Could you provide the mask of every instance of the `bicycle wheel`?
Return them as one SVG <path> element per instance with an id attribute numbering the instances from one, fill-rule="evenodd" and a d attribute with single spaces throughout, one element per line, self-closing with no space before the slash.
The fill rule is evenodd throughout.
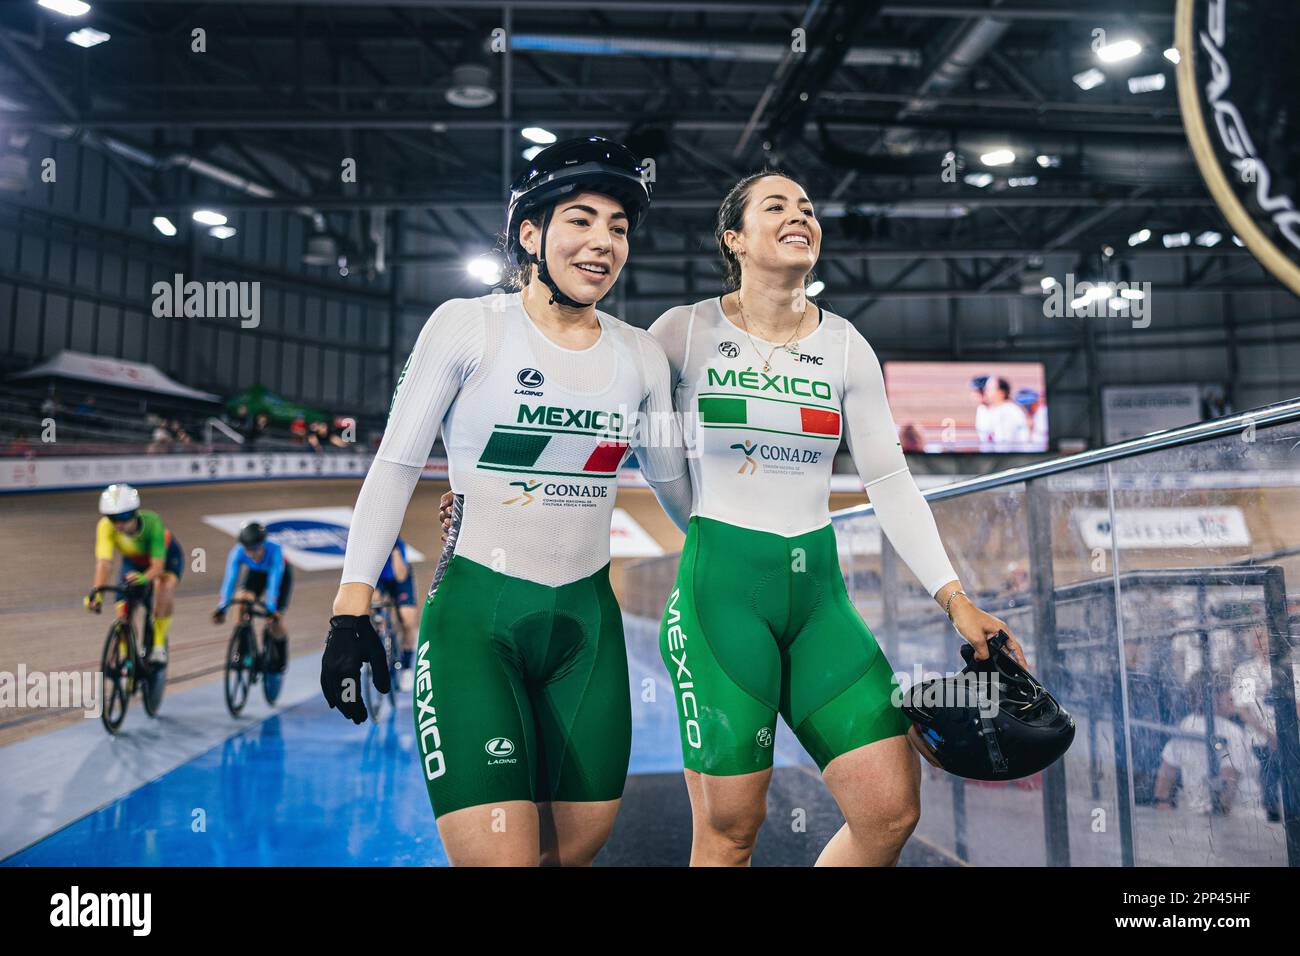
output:
<path id="1" fill-rule="evenodd" d="M 130 646 L 134 639 L 127 624 L 121 621 L 115 621 L 108 631 L 101 658 L 101 671 L 103 679 L 101 719 L 109 734 L 116 734 L 124 719 L 130 700 Z"/>
<path id="2" fill-rule="evenodd" d="M 165 690 L 167 669 L 165 664 L 160 667 L 152 665 L 145 661 L 141 671 L 142 693 L 145 710 L 150 719 L 156 717 L 160 709 Z"/>
<path id="3" fill-rule="evenodd" d="M 225 696 L 228 709 L 232 716 L 238 716 L 247 702 L 252 675 L 252 670 L 247 663 L 250 656 L 248 649 L 253 640 L 252 627 L 246 624 L 242 624 L 236 627 L 229 643 L 226 658 L 224 678 Z"/>
<path id="4" fill-rule="evenodd" d="M 279 640 L 264 633 L 263 638 L 265 647 L 262 655 L 263 667 L 262 681 L 265 699 L 269 705 L 274 705 L 280 693 L 284 679 L 284 673 L 281 669 L 281 654 L 287 656 L 287 639 L 282 650 Z"/>

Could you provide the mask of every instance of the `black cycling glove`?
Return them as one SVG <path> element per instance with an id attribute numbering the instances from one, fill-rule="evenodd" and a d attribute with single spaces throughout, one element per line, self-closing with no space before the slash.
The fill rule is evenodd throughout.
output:
<path id="1" fill-rule="evenodd" d="M 330 628 L 322 658 L 321 673 L 321 688 L 327 703 L 357 724 L 363 723 L 368 715 L 361 692 L 361 667 L 364 662 L 370 663 L 373 683 L 380 693 L 387 694 L 391 691 L 391 680 L 385 650 L 368 615 L 338 615 L 330 618 Z"/>

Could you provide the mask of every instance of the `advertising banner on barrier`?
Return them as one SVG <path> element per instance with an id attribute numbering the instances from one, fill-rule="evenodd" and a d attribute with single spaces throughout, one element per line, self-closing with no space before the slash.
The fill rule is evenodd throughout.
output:
<path id="1" fill-rule="evenodd" d="M 1201 421 L 1201 404 L 1199 387 L 1194 384 L 1182 385 L 1137 386 L 1129 387 L 1109 386 L 1102 389 L 1102 404 L 1105 444 L 1112 444 L 1171 428 L 1192 424 Z"/>
<path id="2" fill-rule="evenodd" d="M 203 516 L 205 523 L 236 538 L 240 527 L 247 521 L 259 521 L 266 527 L 268 537 L 284 549 L 286 560 L 296 568 L 307 571 L 342 569 L 353 510 L 349 507 L 317 507 L 311 508 L 264 510 Z M 412 564 L 424 561 L 426 556 L 407 542 L 407 559 Z"/>
<path id="3" fill-rule="evenodd" d="M 1241 508 L 1233 506 L 1219 507 L 1122 509 L 1115 512 L 1115 521 L 1118 531 L 1118 548 L 1125 549 L 1186 547 L 1195 548 L 1245 547 L 1251 545 L 1251 537 Z M 1107 549 L 1113 545 L 1110 512 L 1106 509 L 1076 509 L 1073 513 L 1086 547 Z"/>
<path id="4" fill-rule="evenodd" d="M 95 488 L 115 482 L 126 482 L 142 486 L 222 481 L 303 478 L 363 478 L 372 458 L 368 455 L 325 455 L 309 453 L 266 452 L 204 455 L 172 454 L 126 456 L 36 457 L 21 459 L 0 459 L 0 493 L 42 490 L 71 490 Z"/>

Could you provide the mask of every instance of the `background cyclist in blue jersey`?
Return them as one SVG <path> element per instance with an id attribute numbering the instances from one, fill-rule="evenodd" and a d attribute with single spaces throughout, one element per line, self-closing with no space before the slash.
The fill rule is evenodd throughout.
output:
<path id="1" fill-rule="evenodd" d="M 293 584 L 292 571 L 279 544 L 268 539 L 265 527 L 260 522 L 250 521 L 241 526 L 237 544 L 233 546 L 228 556 L 221 591 L 220 604 L 212 616 L 213 624 L 223 624 L 227 608 L 233 600 L 262 600 L 271 616 L 268 622 L 267 634 L 275 643 L 275 658 L 281 671 L 287 666 L 287 636 L 282 617 L 288 607 Z M 241 566 L 248 569 L 237 594 L 236 583 Z"/>
<path id="2" fill-rule="evenodd" d="M 419 625 L 415 597 L 415 582 L 413 570 L 407 560 L 407 549 L 405 541 L 398 537 L 377 582 L 376 590 L 392 598 L 398 610 L 402 652 L 399 676 L 399 691 L 410 692 L 414 687 L 413 656 Z"/>

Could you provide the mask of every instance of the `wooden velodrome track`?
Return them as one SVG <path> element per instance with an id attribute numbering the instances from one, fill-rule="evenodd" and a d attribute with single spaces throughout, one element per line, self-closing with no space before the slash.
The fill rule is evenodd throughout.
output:
<path id="1" fill-rule="evenodd" d="M 0 496 L 4 546 L 0 551 L 0 672 L 81 672 L 97 670 L 108 617 L 87 615 L 80 603 L 91 581 L 97 490 L 60 493 Z M 199 573 L 188 567 L 178 592 L 171 641 L 169 692 L 219 678 L 231 625 L 215 626 L 210 622 L 231 538 L 202 522 L 205 515 L 294 507 L 353 506 L 360 483 L 355 479 L 215 483 L 141 489 L 145 507 L 159 512 L 190 556 L 197 547 L 206 551 L 206 570 Z M 1134 504 L 1171 506 L 1238 505 L 1243 511 L 1253 539 L 1250 548 L 1150 549 L 1125 554 L 1125 567 L 1189 567 L 1224 564 L 1287 547 L 1300 539 L 1300 487 L 1189 491 L 1158 495 Z M 1009 489 L 973 500 L 942 501 L 934 508 L 940 531 L 967 588 L 998 590 L 1010 560 L 1023 564 L 1026 556 L 1021 494 Z M 294 594 L 287 619 L 293 651 L 317 651 L 322 645 L 339 571 L 295 572 Z M 1057 585 L 1098 575 L 1070 520 L 1073 507 L 1104 507 L 1104 495 L 1087 492 L 1059 494 L 1053 508 L 1053 549 Z M 435 509 L 446 482 L 422 481 L 414 494 L 404 522 L 402 536 L 427 556 L 416 568 L 418 596 L 426 592 L 440 549 Z M 647 489 L 621 489 L 616 501 L 669 553 L 679 550 L 683 539 Z M 6 707 L 0 710 L 0 746 L 82 719 L 79 711 Z M 659 599 L 628 602 L 623 586 L 623 560 L 614 560 L 612 583 L 626 609 L 655 618 L 663 605 Z M 832 494 L 831 511 L 865 502 L 865 494 Z M 1300 571 L 1295 558 L 1282 558 L 1291 594 Z M 878 555 L 855 559 L 867 566 L 879 566 Z"/>
<path id="2" fill-rule="evenodd" d="M 0 513 L 5 547 L 0 550 L 0 672 L 16 674 L 21 663 L 28 672 L 96 671 L 110 617 L 85 613 L 81 601 L 91 582 L 97 491 L 0 496 Z M 206 570 L 200 574 L 188 566 L 178 591 L 170 641 L 168 692 L 219 679 L 231 625 L 215 626 L 210 622 L 232 538 L 202 522 L 205 515 L 265 509 L 354 505 L 360 482 L 350 479 L 221 483 L 141 489 L 144 507 L 158 512 L 190 556 L 197 547 L 206 551 Z M 291 638 L 291 651 L 321 648 L 339 575 L 338 570 L 307 572 L 297 569 L 287 624 Z M 403 537 L 427 556 L 416 568 L 418 597 L 426 591 L 441 548 L 436 520 L 438 498 L 448 487 L 445 482 L 422 481 L 414 494 L 403 525 Z M 616 502 L 669 552 L 679 550 L 683 538 L 647 489 L 621 489 Z M 6 708 L 0 712 L 0 746 L 82 719 L 79 712 Z M 832 495 L 831 508 L 842 508 L 865 501 L 865 495 Z M 612 581 L 621 597 L 621 560 L 615 560 Z"/>

